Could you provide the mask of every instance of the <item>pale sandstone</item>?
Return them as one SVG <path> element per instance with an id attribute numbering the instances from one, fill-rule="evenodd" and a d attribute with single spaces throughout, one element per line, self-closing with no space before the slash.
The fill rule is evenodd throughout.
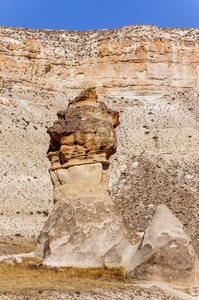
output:
<path id="1" fill-rule="evenodd" d="M 54 202 L 60 201 L 67 200 L 67 198 L 75 198 L 81 195 L 92 195 L 103 194 L 108 196 L 108 180 L 109 174 L 108 170 L 103 169 L 103 165 L 99 162 L 94 164 L 86 164 L 62 169 L 58 169 L 54 171 L 50 171 L 51 177 L 52 182 L 54 186 L 53 196 Z"/>
<path id="2" fill-rule="evenodd" d="M 36 85 L 37 88 L 52 89 L 61 91 L 86 88 L 94 86 L 98 87 L 99 93 L 114 94 L 125 89 L 138 93 L 167 93 L 168 88 L 174 90 L 181 88 L 199 88 L 198 71 L 199 58 L 198 29 L 164 29 L 153 26 L 141 26 L 135 25 L 112 30 L 104 30 L 80 32 L 76 31 L 71 31 L 35 30 L 19 28 L 14 29 L 10 28 L 1 27 L 1 54 L 0 58 L 1 66 L 1 76 L 4 82 L 8 81 L 12 78 L 14 86 L 18 85 L 17 81 L 21 81 L 29 88 Z"/>

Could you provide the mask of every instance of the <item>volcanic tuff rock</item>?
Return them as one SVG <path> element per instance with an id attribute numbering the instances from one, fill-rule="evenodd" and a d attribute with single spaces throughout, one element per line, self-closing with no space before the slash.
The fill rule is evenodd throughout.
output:
<path id="1" fill-rule="evenodd" d="M 109 197 L 108 180 L 109 175 L 108 170 L 108 163 L 107 159 L 116 152 L 116 137 L 114 129 L 119 123 L 119 114 L 107 108 L 105 104 L 96 102 L 97 98 L 95 89 L 89 89 L 78 96 L 74 101 L 70 103 L 67 110 L 58 114 L 60 121 L 54 123 L 54 126 L 48 129 L 51 139 L 48 156 L 52 163 L 52 167 L 50 169 L 51 177 L 54 187 L 54 198 L 55 206 L 38 239 L 38 246 L 35 255 L 44 258 L 44 264 L 56 266 L 90 267 L 115 266 L 123 265 L 126 258 L 126 254 L 131 246 L 129 241 L 121 219 L 116 212 L 112 199 Z"/>
<path id="2" fill-rule="evenodd" d="M 44 258 L 43 263 L 52 266 L 65 266 L 91 268 L 106 266 L 111 267 L 123 267 L 126 275 L 130 278 L 138 280 L 143 279 L 148 279 L 152 281 L 163 281 L 167 283 L 173 280 L 173 284 L 184 283 L 188 286 L 197 286 L 199 273 L 197 257 L 191 242 L 183 230 L 183 226 L 165 205 L 158 206 L 154 217 L 140 242 L 136 245 L 131 245 L 121 219 L 109 194 L 108 183 L 108 159 L 116 150 L 116 137 L 114 129 L 119 123 L 119 114 L 109 109 L 102 103 L 98 103 L 95 89 L 89 89 L 78 96 L 74 101 L 70 103 L 67 110 L 58 114 L 60 121 L 47 130 L 51 137 L 50 148 L 48 156 L 52 163 L 50 171 L 54 189 L 54 198 L 55 206 L 48 219 L 38 239 L 38 244 L 35 255 Z M 78 148 L 79 144 L 87 149 L 84 153 Z M 92 159 L 88 153 L 92 151 Z M 62 146 L 67 145 L 64 149 L 64 156 Z M 104 154 L 102 161 L 100 154 Z M 103 123 L 99 124 L 102 119 Z"/>
<path id="3" fill-rule="evenodd" d="M 141 280 L 175 282 L 176 284 L 180 282 L 184 285 L 198 285 L 199 273 L 199 268 L 198 259 L 190 239 L 184 232 L 182 223 L 177 219 L 165 205 L 159 205 L 151 222 L 144 234 L 141 240 L 131 251 L 128 262 L 126 272 L 128 277 Z"/>
<path id="4" fill-rule="evenodd" d="M 22 81 L 27 88 L 50 89 L 62 91 L 92 87 L 99 87 L 99 92 L 113 95 L 135 93 L 167 93 L 169 89 L 175 90 L 180 88 L 199 87 L 198 74 L 199 50 L 198 39 L 199 29 L 159 28 L 152 26 L 140 26 L 136 25 L 112 30 L 100 30 L 83 32 L 58 30 L 35 30 L 20 28 L 0 27 L 1 41 L 0 46 L 1 54 L 0 58 L 1 66 L 1 79 L 4 84 L 8 83 L 14 87 L 21 86 Z"/>
<path id="5" fill-rule="evenodd" d="M 73 102 L 69 103 L 69 106 L 67 110 L 58 113 L 58 117 L 60 121 L 54 123 L 54 126 L 49 128 L 48 132 L 51 138 L 50 146 L 48 152 L 48 156 L 52 164 L 51 171 L 62 167 L 65 168 L 76 165 L 100 162 L 103 164 L 108 164 L 107 160 L 116 150 L 116 137 L 113 129 L 119 124 L 119 113 L 106 108 L 106 104 L 97 101 L 97 95 L 94 89 L 89 89 L 86 91 L 81 93 Z"/>
<path id="6" fill-rule="evenodd" d="M 199 96 L 199 29 L 181 28 L 160 28 L 153 26 L 143 26 L 135 25 L 112 30 L 103 30 L 82 32 L 58 30 L 35 30 L 31 29 L 0 27 L 0 179 L 0 233 L 8 236 L 18 234 L 33 237 L 43 226 L 46 216 L 53 206 L 52 195 L 52 186 L 47 171 L 49 164 L 45 157 L 49 142 L 46 129 L 52 125 L 51 120 L 55 120 L 55 112 L 65 109 L 70 99 L 74 99 L 83 89 L 95 86 L 100 100 L 112 109 L 119 111 L 121 124 L 116 129 L 118 141 L 117 153 L 111 158 L 109 187 L 112 199 L 116 201 L 129 233 L 136 243 L 140 233 L 146 229 L 158 203 L 165 203 L 183 224 L 199 250 L 198 224 L 199 192 L 199 110 L 198 106 Z"/>

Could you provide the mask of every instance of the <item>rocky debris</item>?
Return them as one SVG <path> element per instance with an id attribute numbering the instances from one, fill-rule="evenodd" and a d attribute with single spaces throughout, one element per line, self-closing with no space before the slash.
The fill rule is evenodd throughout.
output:
<path id="1" fill-rule="evenodd" d="M 199 282 L 199 270 L 198 259 L 190 239 L 183 230 L 183 225 L 172 213 L 165 205 L 159 205 L 153 218 L 149 226 L 145 232 L 140 242 L 134 246 L 127 262 L 126 274 L 129 278 L 143 280 L 168 282 L 172 284 L 179 282 L 186 285 L 197 285 Z"/>
<path id="2" fill-rule="evenodd" d="M 199 230 L 198 217 L 199 179 L 199 165 L 197 161 L 186 161 L 186 159 L 180 163 L 177 159 L 167 162 L 160 156 L 154 155 L 150 157 L 144 153 L 137 156 L 129 155 L 127 159 L 126 166 L 111 189 L 111 196 L 115 201 L 118 209 L 123 217 L 123 220 L 127 229 L 135 242 L 137 242 L 137 232 L 142 232 L 146 230 L 155 212 L 156 208 L 159 204 L 166 204 L 183 224 L 197 249 L 199 249 L 198 230 Z"/>
<path id="3" fill-rule="evenodd" d="M 44 258 L 44 264 L 55 266 L 92 267 L 100 267 L 105 265 L 110 267 L 123 265 L 128 251 L 131 246 L 121 219 L 116 210 L 112 200 L 109 196 L 108 181 L 109 176 L 108 167 L 108 159 L 116 150 L 116 137 L 114 129 L 119 123 L 119 113 L 107 108 L 105 104 L 97 102 L 97 96 L 94 89 L 89 89 L 78 96 L 74 101 L 70 103 L 67 110 L 58 113 L 59 121 L 54 123 L 54 126 L 47 129 L 51 137 L 50 148 L 48 152 L 48 158 L 52 161 L 52 166 L 50 170 L 51 178 L 54 188 L 54 197 L 55 206 L 38 239 L 38 244 L 35 255 Z"/>
<path id="4" fill-rule="evenodd" d="M 95 286 L 90 289 L 86 287 L 86 289 L 69 287 L 63 291 L 54 289 L 43 289 L 43 287 L 39 290 L 33 295 L 22 293 L 21 294 L 17 293 L 0 293 L 1 300 L 28 300 L 36 300 L 34 299 L 41 300 L 45 299 L 52 300 L 56 299 L 91 300 L 124 300 L 122 299 L 129 300 L 161 300 L 198 300 L 198 297 L 193 297 L 188 294 L 182 293 L 175 290 L 170 292 L 162 289 L 156 286 L 146 287 L 142 287 L 129 285 L 124 285 L 121 287 L 111 285 L 110 288 L 100 287 L 102 286 L 95 287 Z"/>
<path id="5" fill-rule="evenodd" d="M 17 106 L 13 103 L 14 102 L 5 97 L 0 97 L 0 104 L 7 106 L 7 107 L 12 106 Z"/>
<path id="6" fill-rule="evenodd" d="M 88 89 L 87 91 L 80 94 L 74 101 L 70 103 L 67 110 L 59 112 L 58 115 L 59 121 L 54 122 L 54 126 L 49 128 L 48 132 L 51 138 L 50 146 L 48 152 L 48 157 L 51 161 L 52 164 L 51 171 L 59 168 L 66 168 L 77 165 L 94 163 L 99 162 L 103 164 L 108 164 L 108 159 L 116 150 L 116 136 L 113 128 L 119 125 L 118 112 L 108 109 L 105 104 L 97 101 L 97 97 L 95 89 Z"/>
<path id="7" fill-rule="evenodd" d="M 20 263 L 22 261 L 19 257 L 9 256 L 5 258 L 2 260 L 3 263 L 10 264 L 14 265 L 16 263 Z M 0 260 L 1 262 L 1 258 Z"/>

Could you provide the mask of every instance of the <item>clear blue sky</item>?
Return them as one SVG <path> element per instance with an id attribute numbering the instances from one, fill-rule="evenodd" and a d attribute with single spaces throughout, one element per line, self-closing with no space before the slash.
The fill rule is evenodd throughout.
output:
<path id="1" fill-rule="evenodd" d="M 43 28 L 52 29 L 79 30 L 84 30 L 103 29 L 116 28 L 128 25 L 143 24 L 151 24 L 162 27 L 199 27 L 199 0 L 0 0 L 0 26 L 25 27 L 37 29 Z"/>

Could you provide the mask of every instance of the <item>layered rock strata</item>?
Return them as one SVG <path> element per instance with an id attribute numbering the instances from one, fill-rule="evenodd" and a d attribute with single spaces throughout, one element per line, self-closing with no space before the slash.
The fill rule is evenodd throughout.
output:
<path id="1" fill-rule="evenodd" d="M 108 180 L 108 159 L 116 150 L 116 137 L 114 129 L 119 123 L 118 117 L 118 113 L 107 108 L 105 104 L 96 101 L 97 97 L 96 93 L 94 89 L 90 89 L 85 92 L 81 93 L 74 101 L 70 103 L 67 110 L 58 113 L 59 121 L 54 123 L 54 126 L 48 129 L 51 139 L 48 157 L 52 164 L 50 169 L 51 177 L 54 187 L 54 198 L 55 206 L 42 232 L 39 237 L 39 243 L 35 254 L 44 258 L 44 264 L 58 266 L 97 267 L 105 265 L 110 266 L 116 266 L 123 265 L 130 245 L 121 219 L 116 212 L 112 199 L 109 197 Z"/>
<path id="2" fill-rule="evenodd" d="M 110 30 L 102 30 L 81 32 L 75 31 L 53 30 L 36 30 L 20 28 L 0 27 L 0 62 L 1 66 L 0 73 L 1 80 L 4 84 L 11 83 L 13 87 L 20 86 L 22 82 L 29 90 L 33 87 L 39 89 L 65 91 L 66 87 L 70 91 L 74 89 L 80 89 L 91 86 L 97 86 L 100 93 L 113 94 L 117 95 L 121 90 L 127 94 L 131 92 L 144 93 L 167 93 L 168 88 L 173 90 L 194 87 L 199 88 L 198 74 L 199 52 L 198 38 L 199 34 L 198 28 L 160 28 L 153 26 L 142 26 L 136 25 Z"/>
<path id="3" fill-rule="evenodd" d="M 66 168 L 77 165 L 99 162 L 103 164 L 108 164 L 108 159 L 116 150 L 116 137 L 113 129 L 119 124 L 119 113 L 108 109 L 104 103 L 96 102 L 97 96 L 94 89 L 90 89 L 85 92 L 82 92 L 74 101 L 70 103 L 67 110 L 59 112 L 58 115 L 59 121 L 54 123 L 54 126 L 49 128 L 48 132 L 51 138 L 50 146 L 48 152 L 48 156 L 52 164 L 51 170 L 62 168 Z"/>

